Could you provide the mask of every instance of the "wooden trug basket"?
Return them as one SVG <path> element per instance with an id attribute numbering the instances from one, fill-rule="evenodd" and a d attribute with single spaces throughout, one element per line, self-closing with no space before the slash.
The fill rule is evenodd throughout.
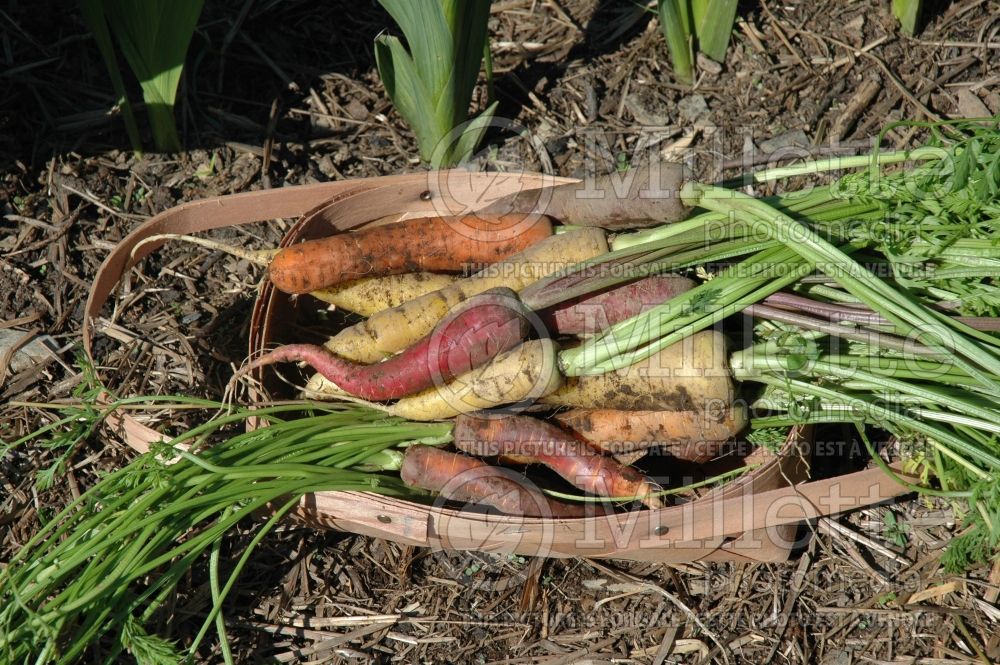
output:
<path id="1" fill-rule="evenodd" d="M 297 518 L 317 528 L 333 528 L 407 544 L 442 549 L 559 557 L 579 556 L 674 562 L 742 560 L 747 561 L 778 561 L 786 559 L 795 544 L 796 528 L 803 520 L 887 500 L 907 491 L 880 470 L 874 469 L 807 483 L 806 436 L 796 429 L 776 455 L 760 449 L 745 461 L 760 466 L 701 498 L 679 506 L 580 519 L 548 519 L 498 515 L 440 505 L 429 505 L 362 492 L 323 492 L 306 495 L 294 513 Z M 189 202 L 156 215 L 129 234 L 107 258 L 95 278 L 86 307 L 84 345 L 91 362 L 94 328 L 104 304 L 131 268 L 163 243 L 150 242 L 133 251 L 145 239 L 158 234 L 187 234 L 279 218 L 300 218 L 283 240 L 284 245 L 365 225 L 435 214 L 468 214 L 507 194 L 526 189 L 536 190 L 543 200 L 546 189 L 569 180 L 538 174 L 477 173 L 451 170 L 309 185 L 244 193 Z M 249 342 L 250 354 L 256 354 L 272 340 L 277 325 L 295 315 L 294 301 L 265 283 L 255 303 Z M 128 445 L 141 452 L 163 437 L 127 413 L 116 413 L 106 421 Z"/>

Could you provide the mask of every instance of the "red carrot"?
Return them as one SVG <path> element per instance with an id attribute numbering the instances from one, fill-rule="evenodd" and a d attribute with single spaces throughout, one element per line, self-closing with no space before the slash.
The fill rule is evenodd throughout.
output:
<path id="1" fill-rule="evenodd" d="M 524 216 L 463 216 L 421 218 L 344 233 L 296 244 L 281 250 L 272 258 L 269 267 L 270 278 L 275 287 L 287 293 L 300 294 L 335 286 L 344 282 L 370 276 L 420 272 L 460 272 L 468 268 L 496 262 L 521 251 L 553 233 L 550 220 L 543 217 L 526 222 Z"/>
<path id="2" fill-rule="evenodd" d="M 326 378 L 351 395 L 373 401 L 391 400 L 416 393 L 483 365 L 497 355 L 518 345 L 526 338 L 531 329 L 526 310 L 511 289 L 495 288 L 473 297 L 437 325 L 431 333 L 401 353 L 381 362 L 369 365 L 359 364 L 340 358 L 321 346 L 306 344 L 291 344 L 280 347 L 251 362 L 238 373 L 234 379 L 260 367 L 280 362 L 306 362 Z"/>
<path id="3" fill-rule="evenodd" d="M 647 277 L 643 279 L 563 302 L 539 312 L 539 316 L 552 334 L 593 334 L 604 330 L 618 322 L 626 320 L 666 301 L 675 296 L 692 288 L 696 284 L 691 280 L 680 275 L 667 274 Z"/>
<path id="4" fill-rule="evenodd" d="M 490 418 L 461 415 L 456 418 L 453 434 L 455 446 L 466 453 L 480 457 L 500 456 L 514 459 L 521 463 L 537 462 L 545 465 L 575 486 L 593 494 L 608 497 L 639 497 L 649 508 L 661 508 L 663 503 L 654 495 L 655 488 L 645 477 L 632 467 L 624 466 L 611 457 L 607 457 L 553 425 L 527 416 L 513 416 Z"/>
<path id="5" fill-rule="evenodd" d="M 469 456 L 452 453 L 432 446 L 414 445 L 407 448 L 400 472 L 401 478 L 409 485 L 440 493 L 447 499 L 480 503 L 492 506 L 507 514 L 534 517 L 572 518 L 586 516 L 585 506 L 566 503 L 550 499 L 532 486 L 528 485 L 525 477 L 510 469 L 491 466 L 482 461 Z"/>

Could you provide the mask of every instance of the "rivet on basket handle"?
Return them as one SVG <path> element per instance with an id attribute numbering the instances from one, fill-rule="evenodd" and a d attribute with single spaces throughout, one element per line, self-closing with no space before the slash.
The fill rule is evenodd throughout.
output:
<path id="1" fill-rule="evenodd" d="M 310 522 L 316 522 L 346 530 L 358 531 L 357 526 L 365 527 L 367 532 L 375 532 L 384 537 L 396 538 L 410 543 L 424 545 L 428 543 L 429 519 L 425 513 L 405 506 L 399 506 L 373 493 L 351 492 L 321 492 L 304 496 L 296 513 Z M 358 510 L 363 505 L 364 509 Z"/>

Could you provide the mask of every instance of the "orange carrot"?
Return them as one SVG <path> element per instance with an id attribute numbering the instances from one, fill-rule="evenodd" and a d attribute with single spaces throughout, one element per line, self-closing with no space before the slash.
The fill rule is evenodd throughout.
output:
<path id="1" fill-rule="evenodd" d="M 344 282 L 368 276 L 397 274 L 422 271 L 439 272 L 459 272 L 469 269 L 475 270 L 519 252 L 552 233 L 551 221 L 546 217 L 526 219 L 522 216 L 461 216 L 421 218 L 334 235 L 325 238 L 307 241 L 282 249 L 271 260 L 269 267 L 270 278 L 275 287 L 287 293 L 300 294 L 335 286 Z"/>
<path id="2" fill-rule="evenodd" d="M 447 499 L 479 503 L 492 506 L 507 514 L 534 517 L 572 518 L 585 516 L 585 506 L 571 504 L 548 498 L 538 490 L 528 484 L 523 476 L 510 469 L 491 466 L 481 460 L 424 445 L 414 445 L 407 448 L 400 472 L 401 478 L 409 485 L 440 493 Z"/>
<path id="3" fill-rule="evenodd" d="M 455 446 L 464 452 L 481 457 L 501 456 L 522 463 L 538 462 L 547 466 L 573 485 L 593 494 L 606 497 L 638 497 L 650 508 L 662 508 L 662 503 L 654 493 L 656 488 L 638 471 L 604 455 L 555 426 L 538 419 L 526 416 L 512 416 L 488 418 L 460 415 L 456 419 L 453 435 Z"/>
<path id="4" fill-rule="evenodd" d="M 722 443 L 737 435 L 747 424 L 746 409 L 741 405 L 734 405 L 721 414 L 708 411 L 631 411 L 608 409 L 575 409 L 558 413 L 553 417 L 557 422 L 602 451 L 617 455 L 659 447 L 677 458 L 693 462 L 704 462 L 716 455 Z"/>

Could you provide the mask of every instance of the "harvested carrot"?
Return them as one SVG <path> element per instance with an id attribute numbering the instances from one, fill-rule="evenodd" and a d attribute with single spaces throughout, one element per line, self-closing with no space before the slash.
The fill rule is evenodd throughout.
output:
<path id="1" fill-rule="evenodd" d="M 385 309 L 397 306 L 409 300 L 449 285 L 455 281 L 456 276 L 452 275 L 424 272 L 415 272 L 362 278 L 331 287 L 311 291 L 310 295 L 343 309 L 366 316 Z M 136 249 L 146 243 L 168 239 L 179 240 L 229 254 L 265 268 L 269 266 L 272 260 L 281 250 L 277 249 L 254 250 L 224 243 L 208 238 L 174 234 L 161 234 L 149 237 L 138 245 Z"/>
<path id="2" fill-rule="evenodd" d="M 426 272 L 417 272 L 364 278 L 339 285 L 310 292 L 313 297 L 342 309 L 367 317 L 385 309 L 399 306 L 407 301 L 447 286 L 454 282 L 456 277 L 452 275 Z"/>
<path id="3" fill-rule="evenodd" d="M 646 450 L 651 447 L 659 447 L 677 458 L 693 462 L 704 462 L 714 456 L 720 448 L 720 444 L 737 435 L 747 424 L 746 404 L 738 403 L 719 411 L 631 411 L 608 409 L 575 409 L 555 414 L 554 419 L 561 425 L 606 453 L 617 455 Z"/>
<path id="4" fill-rule="evenodd" d="M 550 499 L 535 488 L 527 484 L 523 476 L 510 469 L 492 466 L 482 461 L 469 456 L 452 453 L 432 446 L 414 445 L 407 448 L 400 471 L 401 478 L 409 485 L 440 493 L 447 499 L 491 505 L 506 514 L 533 517 L 572 518 L 585 516 L 585 507 Z"/>
<path id="5" fill-rule="evenodd" d="M 289 344 L 273 350 L 248 364 L 233 379 L 261 367 L 279 362 L 305 361 L 326 378 L 351 395 L 362 399 L 380 401 L 400 398 L 448 381 L 485 363 L 499 354 L 521 344 L 531 331 L 527 310 L 510 289 L 496 288 L 473 297 L 439 323 L 430 334 L 400 354 L 374 365 L 361 365 L 339 358 L 321 346 L 306 344 Z"/>
<path id="6" fill-rule="evenodd" d="M 324 345 L 333 353 L 356 362 L 373 363 L 404 349 L 431 331 L 438 321 L 459 303 L 476 294 L 503 285 L 518 292 L 529 284 L 570 265 L 607 252 L 607 240 L 603 230 L 593 228 L 572 231 L 544 239 L 516 255 L 491 265 L 475 275 L 457 281 L 451 285 L 407 302 L 400 306 L 379 312 L 364 321 L 342 330 Z"/>
<path id="7" fill-rule="evenodd" d="M 516 348 L 501 354 L 484 366 L 461 375 L 447 383 L 401 399 L 388 409 L 391 414 L 411 420 L 438 420 L 497 406 L 535 400 L 561 386 L 562 376 L 557 367 L 556 359 L 558 348 L 550 339 L 528 341 Z"/>
<path id="8" fill-rule="evenodd" d="M 540 397 L 557 389 L 561 385 L 563 378 L 557 367 L 558 345 L 547 339 L 527 341 L 516 348 L 500 354 L 487 364 L 457 377 L 451 381 L 403 398 L 391 405 L 382 407 L 386 412 L 401 418 L 420 421 L 443 420 L 462 414 L 509 404 L 537 401 Z M 352 397 L 320 374 L 314 374 L 302 391 L 302 398 L 324 400 Z"/>
<path id="9" fill-rule="evenodd" d="M 543 213 L 566 224 L 600 227 L 615 230 L 653 226 L 684 219 L 690 210 L 681 195 L 682 188 L 692 177 L 691 171 L 679 163 L 657 161 L 644 166 L 548 188 L 523 190 L 515 194 L 498 199 L 482 211 L 497 214 L 512 212 L 519 213 Z"/>
<path id="10" fill-rule="evenodd" d="M 576 487 L 595 495 L 612 498 L 621 497 L 637 497 L 650 508 L 660 508 L 663 504 L 655 494 L 657 488 L 635 469 L 621 464 L 612 458 L 602 455 L 587 444 L 547 422 L 527 416 L 480 417 L 464 415 L 456 418 L 453 434 L 455 446 L 464 452 L 480 457 L 502 457 L 513 458 L 522 463 L 538 462 L 547 466 Z"/>
<path id="11" fill-rule="evenodd" d="M 644 360 L 628 367 L 603 374 L 567 378 L 562 388 L 542 398 L 545 404 L 591 409 L 698 411 L 723 408 L 733 403 L 734 388 L 730 371 L 728 367 L 724 336 L 719 331 L 702 331 L 664 349 Z"/>
<path id="12" fill-rule="evenodd" d="M 278 290 L 293 294 L 302 294 L 372 275 L 387 275 L 422 271 L 457 272 L 502 260 L 552 235 L 551 221 L 544 217 L 531 218 L 532 223 L 524 223 L 524 216 L 499 216 L 479 217 L 470 215 L 457 217 L 434 217 L 408 220 L 307 241 L 284 248 L 273 257 L 268 268 L 271 281 Z"/>
<path id="13" fill-rule="evenodd" d="M 539 316 L 550 332 L 560 334 L 591 334 L 603 331 L 612 325 L 637 315 L 693 287 L 696 283 L 680 275 L 667 274 L 647 277 L 633 282 L 569 300 L 539 312 Z"/>

